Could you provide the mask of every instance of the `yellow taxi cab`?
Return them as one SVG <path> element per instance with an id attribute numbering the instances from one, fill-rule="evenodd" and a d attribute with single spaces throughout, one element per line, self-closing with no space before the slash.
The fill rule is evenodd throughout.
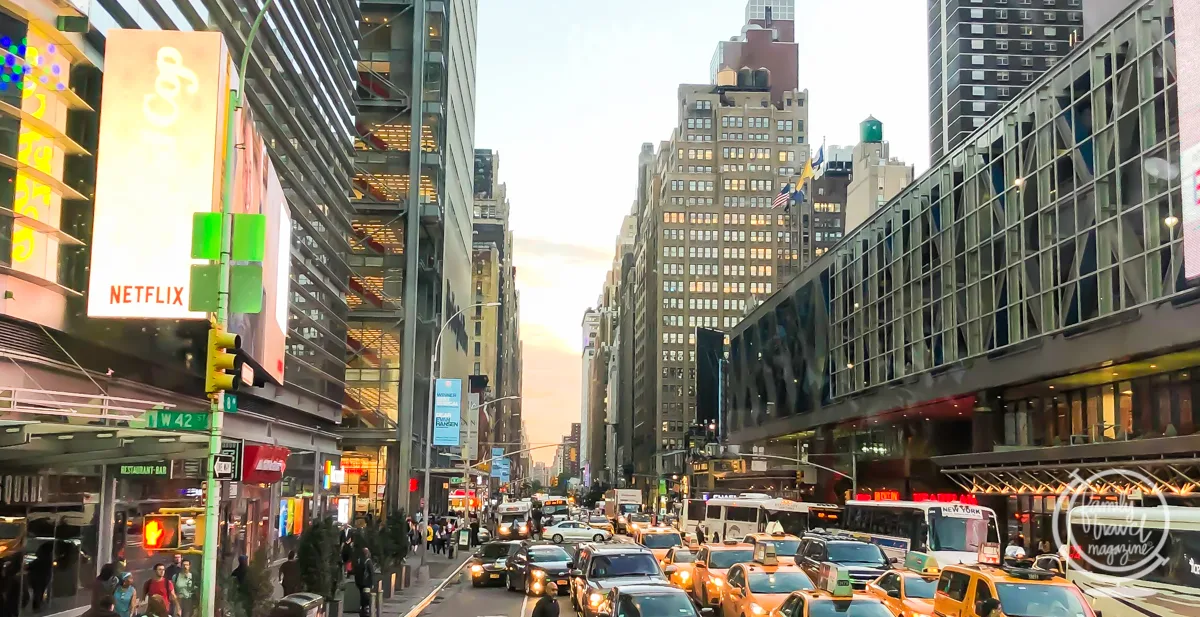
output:
<path id="1" fill-rule="evenodd" d="M 699 545 L 684 547 L 677 547 L 669 549 L 664 558 L 660 559 L 660 564 L 664 571 L 670 566 L 674 566 L 675 570 L 669 577 L 671 584 L 682 589 L 687 590 L 691 588 L 691 580 L 693 573 L 693 568 Z"/>
<path id="2" fill-rule="evenodd" d="M 993 544 L 980 550 L 980 563 L 976 565 L 947 565 L 942 568 L 934 600 L 934 613 L 940 615 L 954 615 L 958 617 L 988 617 L 989 608 L 997 605 L 1002 614 L 1025 617 L 1059 617 L 1063 615 L 1083 617 L 1098 617 L 1081 592 L 1074 584 L 1047 571 L 1028 568 L 1000 568 L 998 545 Z"/>
<path id="3" fill-rule="evenodd" d="M 693 567 L 691 593 L 694 599 L 703 606 L 715 606 L 720 604 L 727 583 L 726 578 L 729 569 L 734 565 L 753 560 L 753 549 L 750 545 L 734 540 L 728 540 L 720 545 L 712 543 L 703 545 L 698 552 Z"/>
<path id="4" fill-rule="evenodd" d="M 755 547 L 765 544 L 770 544 L 774 546 L 777 557 L 781 563 L 795 563 L 795 557 L 802 539 L 779 529 L 770 533 L 761 532 L 748 534 L 743 541 Z"/>
<path id="5" fill-rule="evenodd" d="M 862 591 L 855 591 L 852 586 L 849 570 L 829 562 L 822 564 L 819 574 L 816 589 L 795 591 L 785 598 L 777 607 L 769 612 L 769 617 L 894 617 L 885 604 L 877 598 Z"/>
<path id="6" fill-rule="evenodd" d="M 777 557 L 775 545 L 768 543 L 760 543 L 755 546 L 753 561 L 734 565 L 728 572 L 726 590 L 722 597 L 719 614 L 729 617 L 761 617 L 780 606 L 793 591 L 814 590 L 813 582 L 804 571 L 793 563 L 785 563 Z"/>
<path id="7" fill-rule="evenodd" d="M 683 540 L 678 530 L 667 527 L 651 527 L 638 532 L 636 542 L 651 550 L 656 559 L 662 560 L 671 548 L 683 546 Z"/>
<path id="8" fill-rule="evenodd" d="M 608 531 L 611 534 L 616 532 L 613 524 L 605 515 L 592 515 L 587 518 L 586 523 L 591 527 Z"/>
<path id="9" fill-rule="evenodd" d="M 882 601 L 895 617 L 932 617 L 934 610 L 934 598 L 940 571 L 936 561 L 930 556 L 914 551 L 908 553 L 903 567 L 886 572 L 877 579 L 867 584 L 866 592 Z"/>

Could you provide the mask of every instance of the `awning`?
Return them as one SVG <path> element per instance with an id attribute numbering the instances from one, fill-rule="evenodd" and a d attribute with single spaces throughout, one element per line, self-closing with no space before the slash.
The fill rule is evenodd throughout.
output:
<path id="1" fill-rule="evenodd" d="M 978 494 L 1021 495 L 1060 495 L 1069 490 L 1100 495 L 1127 495 L 1135 491 L 1148 494 L 1187 495 L 1200 492 L 1200 434 L 1175 437 L 1113 441 L 1079 445 L 1025 448 L 983 453 L 941 456 L 932 459 L 946 476 L 968 492 Z"/>

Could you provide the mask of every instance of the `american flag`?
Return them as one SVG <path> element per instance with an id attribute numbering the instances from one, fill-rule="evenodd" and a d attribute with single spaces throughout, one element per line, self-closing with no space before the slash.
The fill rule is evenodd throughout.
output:
<path id="1" fill-rule="evenodd" d="M 785 184 L 781 189 L 780 193 L 775 197 L 772 203 L 772 209 L 787 205 L 791 197 L 791 188 L 790 184 Z"/>

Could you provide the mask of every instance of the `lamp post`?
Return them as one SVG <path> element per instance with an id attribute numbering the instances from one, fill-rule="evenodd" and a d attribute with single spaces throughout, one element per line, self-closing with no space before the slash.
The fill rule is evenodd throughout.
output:
<path id="1" fill-rule="evenodd" d="M 464 468 L 464 485 L 468 488 L 465 490 L 470 490 L 470 471 L 471 467 L 469 454 L 464 450 L 463 454 Z M 517 395 L 511 395 L 487 401 L 471 408 L 475 410 L 481 410 L 485 407 L 492 404 L 507 400 L 519 400 L 521 397 Z M 470 510 L 468 501 L 468 511 Z"/>
<path id="2" fill-rule="evenodd" d="M 228 321 L 233 225 L 233 201 L 236 167 L 236 112 L 242 108 L 245 98 L 246 77 L 252 44 L 267 13 L 274 0 L 266 0 L 252 24 L 246 39 L 239 67 L 239 86 L 229 92 L 227 116 L 225 120 L 224 163 L 221 197 L 221 244 L 219 262 L 217 308 L 212 318 L 217 327 L 224 328 Z M 202 585 L 200 614 L 207 616 L 216 615 L 217 564 L 219 533 L 220 482 L 215 477 L 215 458 L 221 454 L 223 415 L 222 408 L 224 393 L 210 395 L 210 426 L 206 482 L 204 539 L 201 574 Z"/>
<path id="3" fill-rule="evenodd" d="M 500 306 L 501 302 L 489 302 L 472 304 L 460 310 L 447 319 L 439 330 L 431 353 L 428 390 L 426 436 L 424 463 L 424 480 L 422 490 L 422 522 L 425 526 L 429 526 L 430 486 L 430 473 L 433 444 L 434 404 L 434 394 L 436 382 L 435 372 L 442 336 L 449 325 L 467 310 L 478 307 L 495 307 Z M 425 567 L 427 549 L 421 551 L 420 567 Z"/>

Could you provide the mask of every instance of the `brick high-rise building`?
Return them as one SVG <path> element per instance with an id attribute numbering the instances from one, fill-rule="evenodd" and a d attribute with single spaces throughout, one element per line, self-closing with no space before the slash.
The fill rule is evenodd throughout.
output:
<path id="1" fill-rule="evenodd" d="M 1066 54 L 1074 41 L 1081 40 L 1083 28 L 1082 0 L 927 0 L 929 62 L 929 109 L 931 162 L 937 161 L 1007 102 Z"/>

